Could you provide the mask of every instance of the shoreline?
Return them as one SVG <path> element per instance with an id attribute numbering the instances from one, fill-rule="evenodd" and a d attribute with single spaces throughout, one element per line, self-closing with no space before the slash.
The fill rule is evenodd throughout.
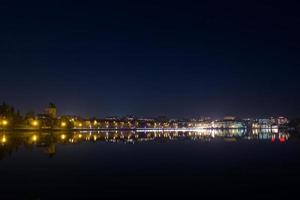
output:
<path id="1" fill-rule="evenodd" d="M 173 132 L 171 131 L 177 132 L 175 131 L 186 132 L 190 131 L 195 132 L 195 131 L 216 130 L 271 130 L 269 131 L 275 130 L 273 131 L 282 130 L 292 130 L 292 129 L 288 127 L 276 128 L 249 128 L 245 127 L 243 128 L 79 128 L 73 129 L 53 128 L 41 128 L 37 129 L 27 128 L 20 128 L 4 129 L 0 129 L 0 131 L 12 131 L 21 132 L 40 131 L 44 131 L 59 132 L 66 131 L 64 132 L 77 131 L 81 131 L 85 132 L 92 131 L 126 131 L 143 132 L 147 131 L 148 132 Z"/>

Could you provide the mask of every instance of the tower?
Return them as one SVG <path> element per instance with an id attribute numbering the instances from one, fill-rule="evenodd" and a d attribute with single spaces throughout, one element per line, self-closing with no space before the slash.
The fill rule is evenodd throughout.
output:
<path id="1" fill-rule="evenodd" d="M 57 116 L 57 109 L 55 105 L 56 104 L 51 103 L 50 102 L 48 106 L 45 110 L 45 114 L 52 118 L 56 118 Z"/>

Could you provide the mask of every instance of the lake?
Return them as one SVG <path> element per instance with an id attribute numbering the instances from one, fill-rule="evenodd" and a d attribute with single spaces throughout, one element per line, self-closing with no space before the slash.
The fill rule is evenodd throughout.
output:
<path id="1" fill-rule="evenodd" d="M 205 130 L 194 132 L 99 131 L 53 132 L 0 132 L 0 147 L 1 199 L 122 199 L 126 198 L 137 199 L 181 198 L 185 199 L 218 197 L 239 198 L 261 198 L 265 199 L 286 198 L 298 193 L 300 173 L 300 140 L 292 134 L 283 131 L 259 130 L 250 131 L 234 129 L 232 130 Z"/>

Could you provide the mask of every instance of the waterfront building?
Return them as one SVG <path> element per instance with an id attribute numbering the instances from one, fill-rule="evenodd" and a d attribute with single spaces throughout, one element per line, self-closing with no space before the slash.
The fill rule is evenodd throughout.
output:
<path id="1" fill-rule="evenodd" d="M 279 119 L 275 118 L 271 117 L 271 118 L 267 119 L 269 118 L 259 119 L 255 120 L 252 125 L 252 128 L 259 129 L 277 129 L 279 127 L 278 120 Z"/>
<path id="2" fill-rule="evenodd" d="M 50 103 L 49 104 L 47 108 L 45 108 L 44 114 L 45 114 L 51 117 L 52 118 L 57 118 L 57 109 L 55 105 L 56 104 Z"/>
<path id="3" fill-rule="evenodd" d="M 210 120 L 203 120 L 195 121 L 197 120 L 193 120 L 189 122 L 188 121 L 188 125 L 187 123 L 188 128 L 198 128 L 203 129 L 201 128 L 205 129 L 212 128 L 212 121 Z"/>
<path id="4" fill-rule="evenodd" d="M 272 128 L 272 124 L 273 124 L 271 119 L 259 119 L 258 122 L 261 129 L 271 129 Z"/>
<path id="5" fill-rule="evenodd" d="M 232 120 L 215 120 L 217 121 L 213 121 L 212 124 L 211 128 L 224 129 L 242 129 L 247 127 L 242 121 Z"/>
<path id="6" fill-rule="evenodd" d="M 277 124 L 280 126 L 288 124 L 289 122 L 288 118 L 284 117 L 280 116 L 282 117 L 278 117 L 277 120 Z"/>
<path id="7" fill-rule="evenodd" d="M 226 116 L 225 115 L 224 120 L 232 120 L 230 121 L 236 120 L 236 117 L 234 116 Z"/>

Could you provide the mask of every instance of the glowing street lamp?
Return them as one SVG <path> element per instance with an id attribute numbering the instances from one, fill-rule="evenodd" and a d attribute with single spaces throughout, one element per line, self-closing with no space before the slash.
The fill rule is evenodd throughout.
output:
<path id="1" fill-rule="evenodd" d="M 62 140 L 65 140 L 66 139 L 66 135 L 64 134 L 63 134 L 60 136 Z"/>
<path id="2" fill-rule="evenodd" d="M 61 125 L 61 127 L 66 127 L 66 122 L 62 122 Z"/>
<path id="3" fill-rule="evenodd" d="M 8 125 L 8 121 L 7 120 L 3 120 L 2 123 L 3 126 L 7 126 Z"/>
<path id="4" fill-rule="evenodd" d="M 40 123 L 36 120 L 35 119 L 32 123 L 32 126 L 37 127 L 39 124 Z"/>

